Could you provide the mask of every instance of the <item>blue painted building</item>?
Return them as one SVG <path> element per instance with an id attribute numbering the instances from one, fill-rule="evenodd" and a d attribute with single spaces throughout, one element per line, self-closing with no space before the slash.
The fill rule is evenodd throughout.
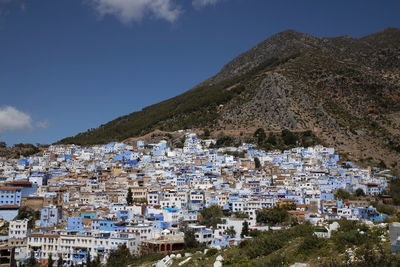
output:
<path id="1" fill-rule="evenodd" d="M 15 181 L 10 181 L 5 183 L 6 186 L 13 187 L 21 187 L 21 197 L 26 197 L 28 196 L 36 193 L 38 186 L 37 184 L 33 184 L 30 182 L 26 180 L 13 180 Z"/>
<path id="2" fill-rule="evenodd" d="M 72 261 L 75 263 L 79 263 L 86 262 L 87 256 L 88 256 L 88 252 L 84 250 L 74 250 L 74 252 L 72 254 Z"/>
<path id="3" fill-rule="evenodd" d="M 33 184 L 42 185 L 47 185 L 49 178 L 50 180 L 52 176 L 48 173 L 41 173 L 35 172 L 29 177 L 29 181 L 33 183 Z"/>
<path id="4" fill-rule="evenodd" d="M 119 223 L 115 221 L 104 219 L 93 219 L 92 222 L 92 230 L 106 231 L 109 232 L 117 232 L 126 231 L 126 224 L 124 223 Z"/>
<path id="5" fill-rule="evenodd" d="M 369 207 L 367 208 L 358 208 L 358 211 L 359 215 L 361 218 L 376 222 L 380 222 L 383 221 L 388 218 L 388 216 L 381 214 L 378 213 L 374 207 Z"/>
<path id="6" fill-rule="evenodd" d="M 62 209 L 61 207 L 51 206 L 46 206 L 48 207 L 43 207 L 41 210 L 41 227 L 51 227 L 55 226 L 61 222 L 62 218 Z"/>
<path id="7" fill-rule="evenodd" d="M 128 210 L 118 210 L 117 213 L 117 218 L 122 221 L 128 221 L 130 217 L 130 211 Z"/>
<path id="8" fill-rule="evenodd" d="M 12 205 L 13 206 L 20 206 L 21 204 L 21 197 L 22 187 L 0 187 L 0 206 L 8 206 Z"/>
<path id="9" fill-rule="evenodd" d="M 97 218 L 97 215 L 94 213 L 81 213 L 81 218 L 84 219 L 92 219 Z"/>
<path id="10" fill-rule="evenodd" d="M 139 150 L 143 150 L 145 148 L 145 144 L 144 141 L 140 140 L 138 141 L 137 142 L 137 147 Z"/>
<path id="11" fill-rule="evenodd" d="M 82 218 L 80 217 L 69 217 L 67 223 L 67 230 L 76 230 L 80 231 L 83 230 Z"/>
<path id="12" fill-rule="evenodd" d="M 323 200 L 334 200 L 334 193 L 330 193 L 322 192 L 320 196 L 320 199 Z"/>
<path id="13" fill-rule="evenodd" d="M 110 231 L 113 231 L 114 225 L 114 221 L 103 219 L 93 219 L 92 222 L 92 230 Z"/>

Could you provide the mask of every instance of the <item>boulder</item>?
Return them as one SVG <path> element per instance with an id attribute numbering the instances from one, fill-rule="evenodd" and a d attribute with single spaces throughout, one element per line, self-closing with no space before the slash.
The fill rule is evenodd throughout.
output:
<path id="1" fill-rule="evenodd" d="M 220 255 L 218 255 L 216 259 L 217 261 L 221 261 L 221 262 L 225 259 Z"/>

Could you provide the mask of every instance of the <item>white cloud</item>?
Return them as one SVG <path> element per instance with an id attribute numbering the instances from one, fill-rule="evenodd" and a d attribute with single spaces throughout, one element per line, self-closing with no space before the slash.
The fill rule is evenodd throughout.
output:
<path id="1" fill-rule="evenodd" d="M 48 128 L 49 124 L 49 122 L 46 118 L 46 120 L 36 122 L 36 127 L 41 128 L 43 129 Z"/>
<path id="2" fill-rule="evenodd" d="M 193 6 L 198 9 L 205 7 L 209 5 L 215 5 L 216 3 L 222 1 L 220 0 L 193 0 L 192 3 Z"/>
<path id="3" fill-rule="evenodd" d="M 30 115 L 16 109 L 16 108 L 9 106 L 5 106 L 0 108 L 0 133 L 7 131 L 11 131 L 27 129 L 32 129 L 32 120 L 30 116 Z"/>
<path id="4" fill-rule="evenodd" d="M 103 17 L 107 15 L 111 15 L 117 17 L 122 23 L 128 24 L 134 21 L 141 21 L 145 16 L 149 16 L 156 19 L 162 19 L 167 21 L 172 22 L 176 21 L 182 12 L 181 8 L 173 3 L 174 0 L 86 0 L 87 4 L 88 2 L 100 16 Z"/>

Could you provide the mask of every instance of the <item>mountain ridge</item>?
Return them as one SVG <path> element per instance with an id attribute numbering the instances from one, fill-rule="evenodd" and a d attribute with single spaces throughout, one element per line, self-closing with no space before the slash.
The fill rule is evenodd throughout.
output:
<path id="1" fill-rule="evenodd" d="M 318 37 L 289 30 L 274 35 L 227 63 L 217 74 L 184 93 L 112 121 L 93 130 L 63 139 L 59 143 L 93 144 L 124 140 L 130 137 L 140 136 L 157 129 L 170 131 L 187 128 L 209 128 L 215 131 L 232 130 L 236 131 L 261 128 L 267 131 L 288 130 L 312 130 L 327 145 L 331 145 L 351 158 L 355 157 L 369 164 L 385 163 L 394 169 L 399 169 L 397 162 L 400 158 L 400 28 L 390 28 L 359 38 L 353 38 L 348 36 L 330 37 Z"/>

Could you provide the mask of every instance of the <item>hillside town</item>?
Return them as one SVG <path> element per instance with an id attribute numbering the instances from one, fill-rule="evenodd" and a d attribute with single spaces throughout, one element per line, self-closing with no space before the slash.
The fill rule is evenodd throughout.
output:
<path id="1" fill-rule="evenodd" d="M 316 226 L 316 235 L 322 237 L 331 235 L 332 227 L 328 222 L 341 219 L 371 222 L 382 222 L 387 218 L 364 200 L 353 200 L 337 198 L 335 194 L 338 190 L 354 193 L 358 190 L 367 196 L 381 195 L 388 186 L 386 177 L 348 162 L 342 162 L 334 149 L 321 146 L 295 148 L 284 151 L 267 152 L 260 150 L 254 145 L 245 143 L 238 147 L 215 148 L 213 139 L 201 140 L 195 133 L 186 132 L 183 148 L 170 148 L 166 140 L 151 144 L 140 140 L 134 145 L 114 142 L 106 145 L 87 147 L 72 145 L 52 145 L 41 153 L 26 158 L 14 159 L 0 159 L 0 215 L 3 225 L 9 226 L 0 238 L 0 261 L 14 260 L 23 264 L 33 256 L 39 263 L 51 257 L 65 266 L 82 265 L 98 257 L 105 264 L 110 254 L 124 244 L 133 255 L 179 253 L 185 246 L 185 231 L 192 230 L 198 243 L 208 247 L 219 249 L 237 244 L 247 237 L 243 233 L 243 227 L 261 231 L 278 230 L 280 226 L 271 226 L 257 221 L 257 213 L 261 210 L 274 207 L 292 206 L 288 212 L 293 220 L 300 223 L 307 221 Z M 224 210 L 221 220 L 214 226 L 202 225 L 202 209 L 217 206 Z M 21 215 L 21 210 L 32 212 L 32 217 Z"/>

